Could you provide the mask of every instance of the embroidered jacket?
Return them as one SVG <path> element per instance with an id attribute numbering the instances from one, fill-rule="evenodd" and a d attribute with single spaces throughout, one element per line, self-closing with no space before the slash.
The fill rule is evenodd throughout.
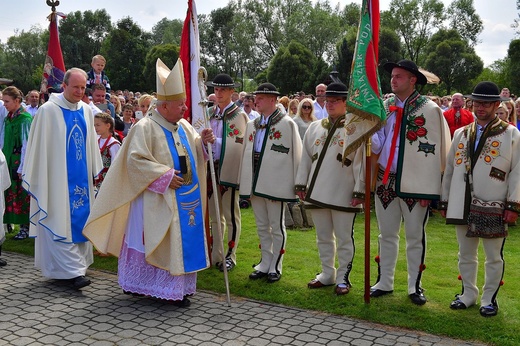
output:
<path id="1" fill-rule="evenodd" d="M 301 157 L 302 145 L 297 126 L 291 118 L 281 113 L 278 109 L 269 118 L 256 170 L 254 170 L 254 142 L 256 132 L 260 125 L 261 117 L 251 120 L 247 125 L 240 177 L 240 197 L 247 198 L 253 195 L 280 201 L 297 201 L 294 190 L 296 173 Z"/>
<path id="2" fill-rule="evenodd" d="M 427 199 L 439 199 L 441 191 L 441 177 L 445 167 L 447 154 L 451 138 L 448 127 L 441 110 L 434 102 L 414 91 L 407 99 L 403 108 L 403 118 L 400 129 L 397 155 L 396 183 L 395 187 L 397 195 L 402 198 Z M 388 116 L 393 115 L 389 108 L 395 105 L 395 98 L 393 97 L 385 101 L 385 109 Z M 390 129 L 386 126 L 380 130 L 386 134 L 390 133 Z"/>
<path id="3" fill-rule="evenodd" d="M 219 158 L 213 158 L 219 160 L 219 172 L 220 185 L 238 188 L 239 178 L 239 174 L 244 144 L 244 139 L 246 130 L 246 126 L 249 120 L 246 114 L 237 106 L 233 105 L 225 110 L 222 118 L 223 124 L 222 144 Z M 217 107 L 213 106 L 207 110 L 212 117 Z"/>
<path id="4" fill-rule="evenodd" d="M 469 157 L 472 167 L 474 197 L 487 201 L 506 201 L 506 209 L 516 212 L 520 212 L 520 133 L 517 128 L 502 121 L 497 117 L 487 125 L 478 142 L 478 146 L 474 149 L 476 126 L 476 122 L 456 130 L 448 156 L 446 170 L 443 178 L 441 202 L 439 208 L 447 211 L 447 224 L 466 224 L 467 216 L 471 199 L 471 194 L 466 177 L 466 165 Z"/>
<path id="5" fill-rule="evenodd" d="M 365 151 L 363 145 L 348 156 L 346 162 L 342 162 L 346 132 L 344 125 L 345 115 L 337 119 L 335 123 L 331 123 L 328 117 L 311 123 L 305 134 L 303 142 L 302 159 L 299 166 L 296 181 L 296 191 L 307 191 L 305 201 L 310 203 L 314 206 L 349 212 L 358 212 L 363 210 L 359 207 L 351 207 L 350 203 L 353 197 L 364 198 Z"/>

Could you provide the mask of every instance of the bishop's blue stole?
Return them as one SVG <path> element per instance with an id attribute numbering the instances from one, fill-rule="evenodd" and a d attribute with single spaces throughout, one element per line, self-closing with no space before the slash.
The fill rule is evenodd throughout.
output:
<path id="1" fill-rule="evenodd" d="M 73 111 L 61 107 L 66 125 L 66 160 L 68 181 L 70 216 L 72 239 L 72 243 L 79 243 L 89 241 L 83 236 L 82 231 L 89 215 L 90 209 L 89 184 L 89 180 L 87 164 L 86 145 L 87 126 L 84 117 L 83 108 Z"/>
<path id="2" fill-rule="evenodd" d="M 181 230 L 184 270 L 186 272 L 191 272 L 206 268 L 206 254 L 204 226 L 202 207 L 202 203 L 195 161 L 188 141 L 184 129 L 179 125 L 177 129 L 182 146 L 186 149 L 186 155 L 189 155 L 189 161 L 191 166 L 192 180 L 191 184 L 183 185 L 179 188 L 175 190 Z M 174 141 L 172 133 L 163 127 L 163 128 L 174 164 L 175 169 L 180 170 L 180 161 Z"/>

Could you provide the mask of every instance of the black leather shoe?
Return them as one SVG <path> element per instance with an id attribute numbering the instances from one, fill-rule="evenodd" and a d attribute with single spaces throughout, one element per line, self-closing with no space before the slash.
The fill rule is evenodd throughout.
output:
<path id="1" fill-rule="evenodd" d="M 465 309 L 468 307 L 458 298 L 457 298 L 451 302 L 450 307 L 451 309 L 456 310 L 460 310 Z"/>
<path id="2" fill-rule="evenodd" d="M 249 277 L 250 279 L 254 280 L 263 278 L 267 276 L 269 274 L 256 270 L 250 274 Z"/>
<path id="3" fill-rule="evenodd" d="M 169 303 L 177 307 L 186 308 L 190 306 L 191 305 L 191 301 L 187 298 L 185 297 L 181 300 L 170 300 Z"/>
<path id="4" fill-rule="evenodd" d="M 423 292 L 418 292 L 414 293 L 409 295 L 409 296 L 412 302 L 413 303 L 417 305 L 424 305 L 427 301 L 427 300 Z"/>
<path id="5" fill-rule="evenodd" d="M 226 266 L 228 272 L 232 270 L 236 265 L 230 258 L 227 258 L 225 262 Z M 221 263 L 220 266 L 218 268 L 222 273 L 224 270 L 223 266 Z"/>
<path id="6" fill-rule="evenodd" d="M 269 283 L 273 283 L 279 281 L 281 277 L 281 274 L 275 273 L 269 273 L 267 277 L 267 282 Z"/>
<path id="7" fill-rule="evenodd" d="M 382 290 L 378 289 L 377 289 L 370 291 L 370 297 L 375 298 L 379 297 L 393 293 L 393 290 L 387 291 Z"/>
<path id="8" fill-rule="evenodd" d="M 7 262 L 5 260 L 1 259 L 0 260 L 0 267 L 8 265 L 7 264 Z"/>
<path id="9" fill-rule="evenodd" d="M 485 317 L 489 317 L 496 316 L 498 312 L 498 306 L 496 305 L 489 305 L 485 306 L 481 306 L 479 311 L 481 316 Z"/>
<path id="10" fill-rule="evenodd" d="M 87 286 L 91 284 L 91 281 L 84 276 L 78 276 L 72 280 L 73 282 L 73 286 L 75 289 L 79 289 Z"/>

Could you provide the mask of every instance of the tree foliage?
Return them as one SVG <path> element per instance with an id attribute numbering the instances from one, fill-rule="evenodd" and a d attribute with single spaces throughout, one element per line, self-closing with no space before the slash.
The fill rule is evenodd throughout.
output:
<path id="1" fill-rule="evenodd" d="M 473 5 L 473 0 L 454 0 L 447 10 L 449 22 L 449 28 L 456 30 L 460 35 L 463 40 L 468 41 L 473 48 L 478 42 L 479 44 L 478 35 L 483 31 L 483 21 L 477 13 Z"/>
<path id="2" fill-rule="evenodd" d="M 45 36 L 41 28 L 33 26 L 29 31 L 25 31 L 15 32 L 15 35 L 8 38 L 7 42 L 3 48 L 2 60 L 0 62 L 0 70 L 3 77 L 15 80 L 15 85 L 25 93 L 32 89 L 39 89 L 42 75 L 34 75 L 36 66 L 43 66 L 47 50 L 46 46 L 49 35 Z"/>
<path id="3" fill-rule="evenodd" d="M 154 45 L 169 44 L 173 44 L 179 46 L 183 27 L 183 20 L 177 19 L 169 20 L 165 17 L 155 24 L 152 29 L 152 42 Z"/>
<path id="4" fill-rule="evenodd" d="M 392 0 L 388 11 L 383 12 L 381 17 L 383 24 L 391 29 L 395 30 L 402 40 L 404 45 L 403 57 L 413 61 L 420 65 L 422 64 L 422 51 L 435 31 L 440 27 L 445 19 L 444 6 L 440 0 Z"/>
<path id="5" fill-rule="evenodd" d="M 106 71 L 110 79 L 112 89 L 135 89 L 140 90 L 150 81 L 144 81 L 143 76 L 143 68 L 145 65 L 145 58 L 148 51 L 151 47 L 151 34 L 144 32 L 131 18 L 127 17 L 117 22 L 116 28 L 111 31 L 104 41 L 101 49 L 102 53 L 107 60 Z"/>
<path id="6" fill-rule="evenodd" d="M 66 68 L 77 67 L 87 70 L 90 69 L 91 60 L 94 55 L 100 54 L 102 43 L 112 29 L 111 18 L 105 9 L 93 11 L 88 10 L 84 12 L 78 11 L 69 13 L 66 19 L 59 21 L 60 43 L 62 48 L 63 56 Z"/>
<path id="7" fill-rule="evenodd" d="M 516 93 L 520 95 L 520 79 L 517 77 L 520 76 L 520 63 L 519 65 L 520 57 L 520 39 L 516 39 L 511 41 L 508 50 L 507 60 L 508 62 L 508 67 L 506 73 L 508 80 L 509 84 L 502 86 L 507 86 Z"/>
<path id="8" fill-rule="evenodd" d="M 440 30 L 433 35 L 426 49 L 427 58 L 425 67 L 429 70 L 437 75 L 443 82 L 446 89 L 446 93 L 450 94 L 454 91 L 462 91 L 467 90 L 470 86 L 470 80 L 478 76 L 483 69 L 483 62 L 476 54 L 473 48 L 469 46 L 468 42 L 462 39 L 456 30 Z"/>
<path id="9" fill-rule="evenodd" d="M 267 77 L 268 81 L 276 85 L 279 91 L 284 94 L 289 94 L 297 92 L 301 90 L 309 92 L 313 91 L 315 77 L 312 73 L 316 59 L 310 50 L 298 42 L 292 41 L 285 47 L 280 47 L 271 62 L 267 71 Z"/>
<path id="10" fill-rule="evenodd" d="M 145 59 L 145 63 L 143 73 L 143 90 L 148 92 L 152 92 L 156 87 L 156 62 L 159 57 L 169 68 L 173 68 L 179 57 L 179 46 L 172 44 L 163 44 L 161 45 L 157 45 L 151 48 L 146 55 Z"/>

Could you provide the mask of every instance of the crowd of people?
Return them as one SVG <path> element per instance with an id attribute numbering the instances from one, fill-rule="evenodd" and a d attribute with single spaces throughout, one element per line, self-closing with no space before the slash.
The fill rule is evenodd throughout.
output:
<path id="1" fill-rule="evenodd" d="M 240 198 L 251 200 L 262 258 L 248 278 L 273 283 L 281 280 L 287 239 L 284 215 L 287 203 L 301 203 L 312 215 L 322 270 L 306 284 L 311 290 L 334 285 L 334 294 L 347 295 L 352 287 L 350 276 L 355 248 L 353 232 L 355 215 L 364 209 L 366 148 L 362 146 L 344 156 L 346 139 L 356 131 L 347 112 L 348 87 L 338 82 L 316 85 L 315 95 L 297 94 L 283 97 L 273 83 L 261 83 L 253 93 L 235 91 L 238 86 L 228 74 L 219 74 L 206 85 L 214 90 L 208 97 L 207 126 L 199 133 L 183 117 L 187 109 L 182 61 L 171 69 L 158 59 L 156 67 L 156 92 L 152 94 L 111 89 L 104 58 L 97 54 L 88 73 L 74 67 L 65 73 L 62 93 L 54 93 L 41 105 L 39 92 L 33 89 L 25 96 L 15 87 L 4 88 L 0 107 L 1 133 L 0 180 L 5 208 L 1 242 L 16 224 L 20 228 L 13 240 L 35 237 L 35 264 L 46 278 L 69 281 L 76 290 L 92 284 L 85 274 L 93 259 L 93 250 L 118 257 L 119 284 L 127 294 L 165 299 L 185 308 L 190 304 L 188 297 L 196 291 L 196 273 L 213 265 L 220 271 L 232 271 L 238 263 L 237 253 L 241 232 Z M 515 224 L 520 208 L 519 104 L 506 87 L 501 90 L 492 82 L 480 82 L 470 95 L 433 96 L 420 94 L 416 86 L 428 83 L 413 61 L 405 60 L 383 65 L 391 77 L 391 94 L 383 95 L 386 120 L 372 137 L 372 152 L 376 157 L 374 200 L 379 229 L 378 276 L 370 294 L 374 299 L 393 293 L 401 222 L 405 226 L 408 279 L 407 293 L 412 304 L 422 305 L 428 302 L 422 286 L 426 249 L 426 230 L 432 202 L 456 229 L 459 246 L 459 269 L 464 290 L 449 305 L 455 311 L 477 304 L 479 290 L 476 285 L 478 263 L 476 253 L 481 238 L 486 254 L 486 280 L 480 302 L 480 315 L 487 317 L 498 314 L 497 296 L 504 271 L 503 248 L 509 224 Z M 203 223 L 207 207 L 211 224 Z"/>

